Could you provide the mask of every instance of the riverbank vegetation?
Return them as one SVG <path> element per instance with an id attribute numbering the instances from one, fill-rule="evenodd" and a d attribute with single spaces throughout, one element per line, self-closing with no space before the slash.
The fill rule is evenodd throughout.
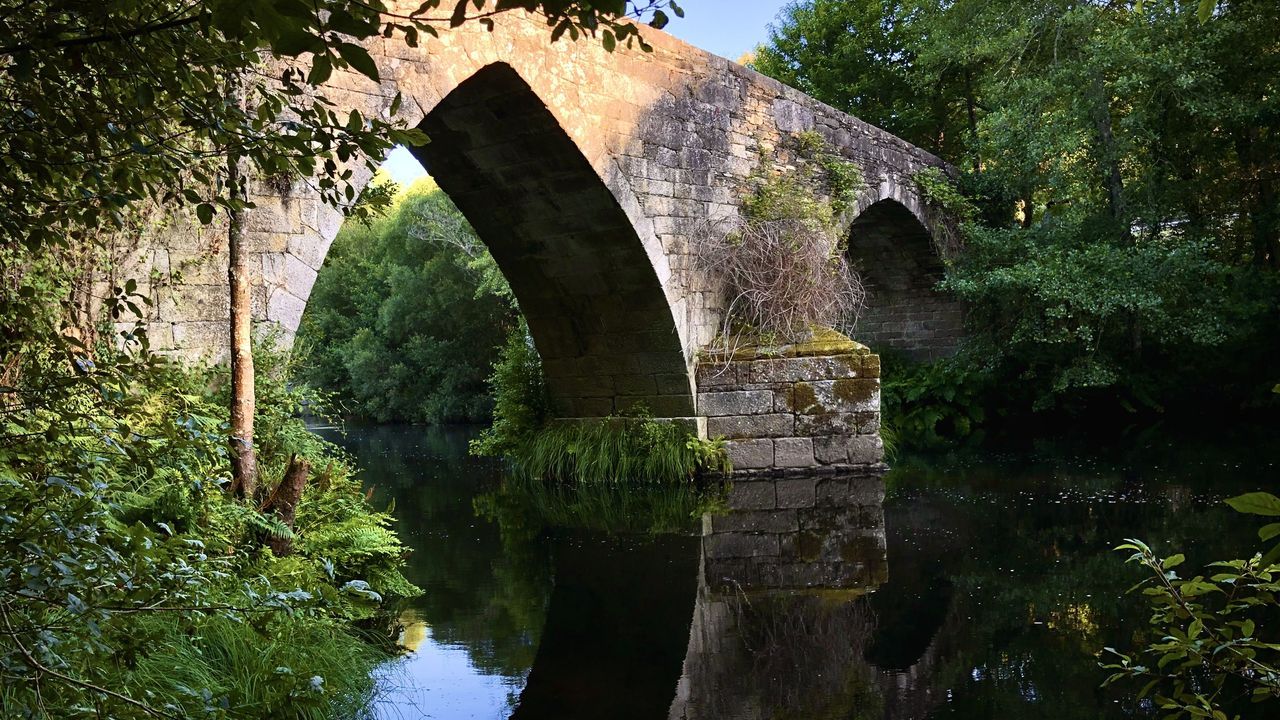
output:
<path id="1" fill-rule="evenodd" d="M 540 359 L 522 319 L 503 347 L 490 380 L 495 405 L 492 424 L 471 442 L 471 453 L 504 458 L 513 472 L 523 478 L 554 483 L 613 485 L 621 483 L 658 484 L 683 484 L 703 474 L 725 474 L 732 470 L 723 441 L 702 439 L 691 429 L 679 423 L 653 418 L 640 406 L 624 415 L 601 418 L 558 421 L 549 414 L 549 402 Z"/>
<path id="2" fill-rule="evenodd" d="M 1280 322 L 1280 216 L 1275 165 L 1280 149 L 1273 81 L 1280 69 L 1273 29 L 1280 20 L 1276 3 L 1248 0 L 1215 3 L 1204 22 L 1197 11 L 1207 4 L 1187 1 L 1095 4 L 1042 0 L 1033 3 L 848 0 L 804 0 L 786 10 L 753 61 L 757 69 L 936 153 L 961 174 L 954 188 L 936 173 L 916 177 L 924 195 L 962 220 L 963 252 L 948 266 L 941 290 L 966 301 L 967 340 L 955 358 L 924 365 L 886 364 L 884 416 L 908 446 L 963 438 L 983 428 L 1058 427 L 1067 422 L 1142 422 L 1181 417 L 1200 422 L 1210 412 L 1233 416 L 1275 406 L 1273 353 Z"/>
<path id="3" fill-rule="evenodd" d="M 423 423 L 488 422 L 493 405 L 487 381 L 497 349 L 516 328 L 518 315 L 505 279 L 466 220 L 429 178 L 398 191 L 389 210 L 369 223 L 348 222 L 343 226 L 326 256 L 324 271 L 317 277 L 297 339 L 307 382 L 334 394 L 335 405 L 350 414 L 383 422 L 399 421 Z"/>
<path id="4" fill-rule="evenodd" d="M 0 445 L 0 544 L 5 550 L 4 572 L 0 573 L 0 671 L 5 679 L 0 701 L 7 713 L 31 717 L 358 717 L 375 697 L 369 671 L 387 657 L 377 621 L 383 601 L 418 592 L 400 573 L 404 548 L 390 529 L 391 517 L 371 508 L 344 455 L 309 432 L 296 416 L 303 397 L 286 387 L 287 369 L 280 357 L 259 356 L 257 453 L 263 492 L 247 505 L 231 496 L 226 432 L 230 376 L 225 366 L 184 369 L 154 357 L 119 355 L 109 347 L 97 347 L 90 383 L 52 346 L 26 342 L 8 358 L 13 387 L 4 415 L 4 442 Z M 287 509 L 271 500 L 299 459 L 318 470 L 295 506 Z"/>

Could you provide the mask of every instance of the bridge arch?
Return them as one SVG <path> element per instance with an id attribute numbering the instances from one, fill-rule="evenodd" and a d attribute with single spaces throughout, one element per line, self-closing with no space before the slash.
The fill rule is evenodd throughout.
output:
<path id="1" fill-rule="evenodd" d="M 944 256 L 952 250 L 942 246 L 918 198 L 904 192 L 891 192 L 864 201 L 849 226 L 847 246 L 851 264 L 859 273 L 866 291 L 865 305 L 854 331 L 857 338 L 877 350 L 894 350 L 914 360 L 936 359 L 953 353 L 963 332 L 963 306 L 958 300 L 938 290 L 937 286 L 944 276 Z"/>
<path id="2" fill-rule="evenodd" d="M 609 53 L 598 42 L 549 42 L 545 18 L 515 10 L 495 16 L 492 28 L 468 23 L 414 48 L 397 39 L 369 38 L 365 47 L 378 66 L 380 82 L 346 70 L 335 71 L 322 91 L 340 116 L 393 117 L 425 129 L 434 142 L 414 151 L 486 241 L 527 316 L 551 386 L 556 416 L 600 416 L 643 402 L 657 417 L 695 417 L 700 431 L 726 437 L 736 466 L 758 468 L 875 463 L 880 446 L 857 433 L 874 434 L 879 368 L 870 358 L 857 371 L 815 358 L 763 358 L 732 373 L 698 373 L 698 354 L 716 338 L 727 303 L 722 282 L 696 262 L 689 235 L 709 219 L 738 215 L 761 163 L 786 164 L 797 135 L 814 132 L 871 182 L 851 226 L 854 256 L 910 224 L 884 200 L 893 199 L 922 217 L 911 179 L 919 170 L 944 164 L 919 148 L 753 71 L 649 28 L 639 28 L 653 52 L 621 48 Z M 148 329 L 153 349 L 184 358 L 225 359 L 227 344 L 226 227 L 177 218 L 139 254 L 140 290 L 153 294 Z M 325 257 L 345 217 L 322 201 L 309 177 L 292 182 L 256 181 L 245 229 L 256 259 L 254 318 L 290 343 Z M 789 402 L 790 383 L 852 380 L 855 373 L 865 389 L 851 404 Z M 899 259 L 890 254 L 861 263 L 875 295 L 878 263 Z M 349 163 L 357 187 L 369 181 L 371 173 L 359 157 Z M 853 338 L 880 344 L 869 318 Z M 416 1 L 394 0 L 392 7 L 416 9 Z"/>
<path id="3" fill-rule="evenodd" d="M 487 64 L 452 90 L 425 117 L 420 125 L 432 142 L 411 150 L 471 223 L 508 280 L 526 318 L 542 360 L 555 413 L 566 417 L 597 416 L 626 411 L 638 403 L 663 416 L 693 416 L 693 403 L 682 339 L 647 247 L 653 236 L 641 237 L 616 198 L 541 99 L 508 63 Z"/>

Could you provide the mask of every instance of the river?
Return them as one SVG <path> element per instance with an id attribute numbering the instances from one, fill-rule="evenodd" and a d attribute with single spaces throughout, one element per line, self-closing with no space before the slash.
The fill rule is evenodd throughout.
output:
<path id="1" fill-rule="evenodd" d="M 1095 652 L 1107 645 L 1132 647 L 1148 616 L 1141 598 L 1124 592 L 1143 575 L 1110 549 L 1127 537 L 1143 538 L 1160 551 L 1186 551 L 1188 567 L 1253 551 L 1257 522 L 1231 512 L 1220 500 L 1238 492 L 1279 487 L 1274 452 L 1244 441 L 1208 452 L 1187 443 L 1148 444 L 1123 459 L 1050 451 L 903 461 L 884 477 L 739 482 L 703 517 L 707 499 L 656 490 L 548 497 L 503 480 L 498 464 L 466 456 L 467 431 L 392 425 L 321 432 L 354 454 L 379 506 L 393 501 L 400 535 L 413 550 L 406 576 L 426 591 L 401 613 L 403 655 L 382 668 L 378 718 L 781 720 L 819 718 L 1085 719 L 1155 717 L 1151 706 L 1130 701 L 1132 688 L 1102 690 Z"/>

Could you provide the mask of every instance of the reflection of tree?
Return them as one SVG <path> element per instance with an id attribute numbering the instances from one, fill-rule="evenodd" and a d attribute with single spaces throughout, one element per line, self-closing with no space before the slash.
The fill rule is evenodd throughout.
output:
<path id="1" fill-rule="evenodd" d="M 474 505 L 481 516 L 498 524 L 505 538 L 531 538 L 547 528 L 573 528 L 617 534 L 637 533 L 658 534 L 693 534 L 697 526 L 697 517 L 720 501 L 720 486 L 689 483 L 661 484 L 547 483 L 539 478 L 505 477 L 497 490 L 477 497 Z"/>
<path id="2" fill-rule="evenodd" d="M 471 498 L 497 484 L 498 466 L 466 457 L 467 431 L 432 428 L 382 426 L 365 428 L 352 427 L 340 443 L 358 456 L 366 485 L 373 488 L 378 502 L 394 502 L 402 539 L 412 548 L 405 574 L 426 592 L 409 602 L 414 615 L 430 627 L 435 641 L 465 647 L 478 670 L 522 679 L 532 665 L 553 583 L 550 548 L 535 536 L 502 537 L 495 526 L 475 517 Z"/>
<path id="3" fill-rule="evenodd" d="M 1105 473 L 987 465 L 958 471 L 935 468 L 896 471 L 894 496 L 886 506 L 891 580 L 870 599 L 879 621 L 871 659 L 892 672 L 888 678 L 890 716 L 918 716 L 924 698 L 948 696 L 948 712 L 963 717 L 1029 717 L 1065 719 L 1125 716 L 1128 693 L 1099 691 L 1102 675 L 1093 654 L 1144 629 L 1147 612 L 1140 597 L 1125 595 L 1125 590 L 1140 578 L 1109 549 L 1129 535 L 1159 538 L 1163 546 L 1193 546 L 1195 555 L 1210 558 L 1250 540 L 1230 526 L 1230 511 L 1219 509 L 1188 489 L 1132 472 Z M 925 646 L 915 636 L 923 624 L 938 628 Z"/>

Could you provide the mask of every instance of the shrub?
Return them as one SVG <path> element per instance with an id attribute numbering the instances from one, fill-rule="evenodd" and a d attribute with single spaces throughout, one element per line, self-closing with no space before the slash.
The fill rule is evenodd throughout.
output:
<path id="1" fill-rule="evenodd" d="M 850 200 L 859 181 L 855 167 L 827 151 L 820 135 L 806 132 L 793 138 L 794 152 L 805 161 L 796 168 L 781 172 L 762 164 L 754 174 L 754 191 L 743 200 L 743 218 L 701 224 L 691 236 L 698 266 L 724 283 L 728 302 L 722 339 L 730 344 L 744 331 L 788 341 L 806 338 L 812 326 L 841 327 L 855 319 L 865 294 L 848 261 L 845 244 L 837 219 Z"/>
<path id="2" fill-rule="evenodd" d="M 1280 544 L 1250 558 L 1211 563 L 1208 572 L 1184 579 L 1175 569 L 1187 559 L 1180 553 L 1162 558 L 1140 540 L 1130 539 L 1116 549 L 1131 553 L 1128 561 L 1146 568 L 1150 576 L 1138 584 L 1151 605 L 1150 634 L 1154 638 L 1131 655 L 1112 648 L 1103 649 L 1107 660 L 1102 667 L 1113 671 L 1104 684 L 1128 680 L 1144 682 L 1138 697 L 1150 696 L 1167 718 L 1200 717 L 1222 720 L 1247 697 L 1256 703 L 1280 701 L 1280 648 L 1275 634 L 1280 626 Z M 1232 498 L 1226 502 L 1240 512 L 1280 518 L 1280 498 L 1263 491 Z M 1265 542 L 1280 536 L 1280 521 L 1263 527 L 1258 534 Z"/>
<path id="3" fill-rule="evenodd" d="M 343 456 L 314 436 L 293 415 L 302 397 L 288 387 L 278 358 L 261 357 L 259 448 L 264 482 L 279 477 L 290 453 L 302 453 L 323 471 L 306 487 L 294 529 L 223 492 L 229 476 L 226 446 L 226 368 L 182 369 L 151 357 L 117 357 L 104 350 L 93 364 L 80 357 L 81 375 L 57 359 L 56 346 L 28 343 L 16 359 L 15 386 L 6 390 L 0 452 L 0 611 L 0 698 L 7 712 L 39 718 L 217 716 L 235 708 L 236 717 L 351 717 L 367 705 L 372 687 L 367 674 L 382 655 L 353 632 L 353 622 L 376 615 L 384 598 L 417 592 L 400 574 L 404 548 L 387 526 L 391 518 L 370 509 Z M 294 555 L 276 558 L 261 542 L 270 535 L 295 537 Z M 371 539 L 362 543 L 321 541 L 338 531 Z"/>

